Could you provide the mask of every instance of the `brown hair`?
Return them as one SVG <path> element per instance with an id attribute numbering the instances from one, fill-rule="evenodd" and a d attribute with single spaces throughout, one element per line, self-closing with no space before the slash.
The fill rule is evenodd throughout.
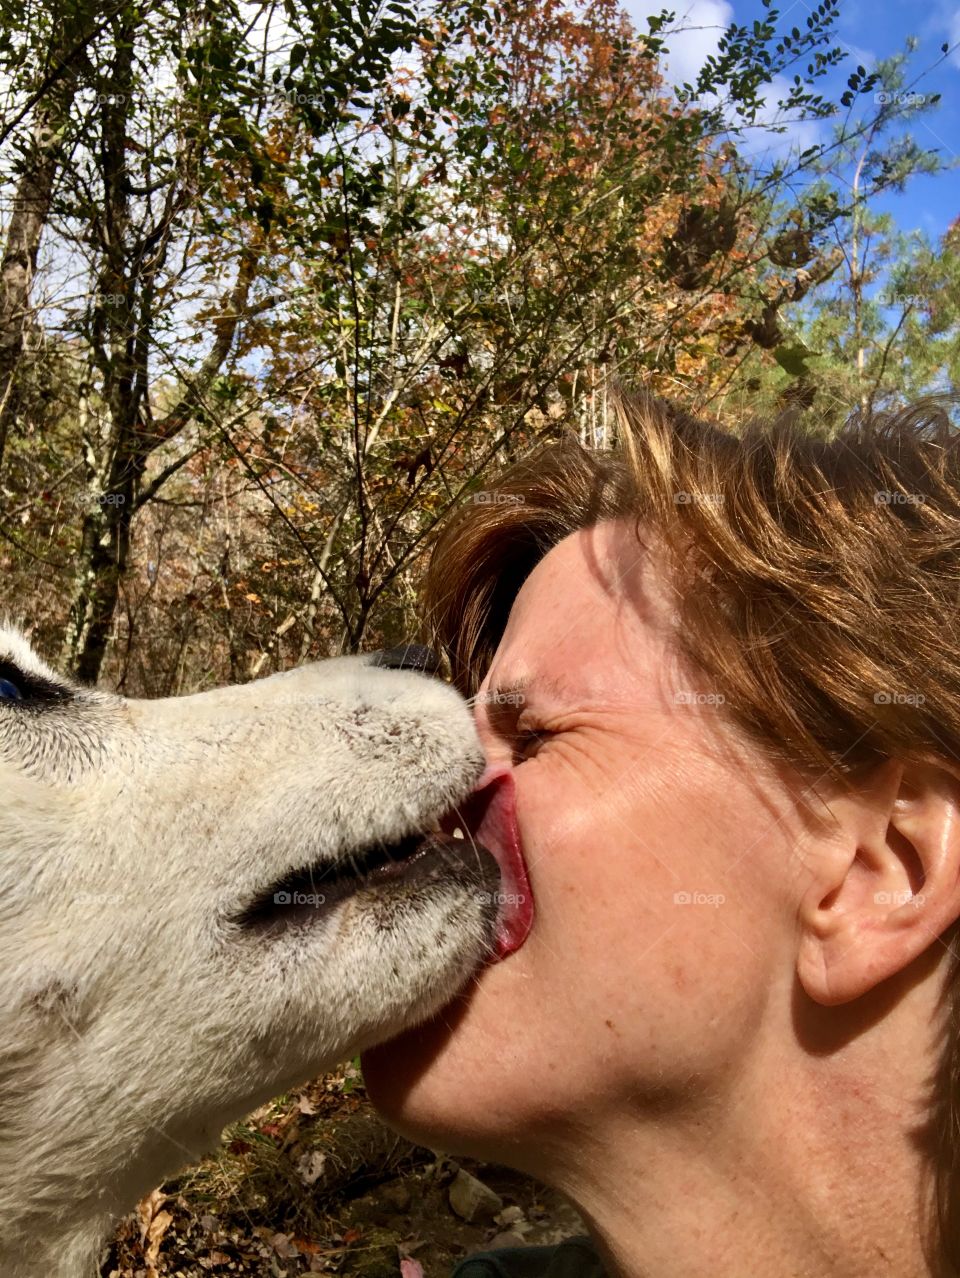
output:
<path id="1" fill-rule="evenodd" d="M 566 535 L 608 518 L 635 517 L 639 536 L 653 531 L 666 550 L 678 601 L 680 646 L 687 657 L 725 697 L 725 708 L 771 756 L 810 776 L 829 776 L 845 784 L 885 758 L 956 764 L 960 758 L 960 465 L 959 440 L 943 399 L 927 400 L 900 411 L 855 416 L 830 440 L 811 437 L 787 421 L 747 425 L 737 435 L 650 398 L 620 393 L 617 404 L 618 446 L 610 451 L 587 451 L 572 437 L 539 449 L 465 504 L 442 531 L 425 581 L 428 639 L 450 659 L 454 682 L 468 695 L 475 692 L 492 657 L 518 589 L 540 558 Z M 945 1037 L 926 1142 L 933 1155 L 940 1273 L 960 1275 L 960 962 L 952 950 Z"/>

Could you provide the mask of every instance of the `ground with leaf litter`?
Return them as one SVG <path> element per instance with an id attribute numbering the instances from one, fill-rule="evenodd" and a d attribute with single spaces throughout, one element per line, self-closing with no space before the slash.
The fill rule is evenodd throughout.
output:
<path id="1" fill-rule="evenodd" d="M 355 1065 L 350 1065 L 266 1106 L 228 1130 L 217 1154 L 146 1196 L 120 1224 L 101 1259 L 100 1278 L 197 1278 L 232 1274 L 284 1278 L 310 1273 L 339 1273 L 374 1278 L 446 1278 L 457 1261 L 481 1248 L 553 1243 L 583 1230 L 571 1206 L 551 1191 L 512 1171 L 415 1146 L 390 1132 L 379 1122 L 366 1098 Z"/>

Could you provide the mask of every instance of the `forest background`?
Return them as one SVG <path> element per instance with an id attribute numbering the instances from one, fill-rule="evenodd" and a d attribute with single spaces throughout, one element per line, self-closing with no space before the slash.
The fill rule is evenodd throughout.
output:
<path id="1" fill-rule="evenodd" d="M 308 658 L 400 641 L 417 629 L 417 579 L 434 530 L 458 503 L 485 499 L 484 476 L 544 440 L 572 430 L 588 445 L 611 446 L 610 391 L 616 381 L 648 387 L 736 427 L 751 416 L 790 413 L 812 431 L 831 433 L 854 408 L 883 407 L 928 391 L 955 390 L 960 366 L 960 226 L 953 211 L 936 227 L 903 193 L 936 188 L 940 214 L 958 187 L 950 139 L 958 61 L 949 15 L 880 57 L 844 42 L 839 0 L 757 10 L 740 23 L 726 0 L 704 0 L 685 14 L 621 9 L 615 1 L 297 0 L 268 4 L 1 0 L 0 24 L 0 554 L 9 608 L 46 655 L 77 676 L 135 695 L 166 695 L 263 675 Z"/>

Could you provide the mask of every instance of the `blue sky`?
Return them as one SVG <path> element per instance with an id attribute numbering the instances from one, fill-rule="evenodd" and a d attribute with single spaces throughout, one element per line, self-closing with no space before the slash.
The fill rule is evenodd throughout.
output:
<path id="1" fill-rule="evenodd" d="M 915 36 L 920 43 L 910 63 L 919 71 L 939 61 L 943 42 L 960 46 L 960 0 L 933 0 L 921 6 L 898 3 L 894 0 L 839 0 L 839 15 L 833 27 L 837 43 L 851 54 L 825 83 L 838 96 L 858 62 L 870 69 L 875 61 L 902 50 L 907 36 Z M 759 0 L 641 0 L 626 0 L 625 7 L 641 31 L 646 29 L 646 15 L 667 6 L 674 9 L 681 32 L 671 40 L 670 78 L 678 82 L 692 78 L 723 30 L 732 20 L 746 25 L 767 14 Z M 918 228 L 937 238 L 960 213 L 960 166 L 931 177 L 917 177 L 902 195 L 888 195 L 880 206 L 892 212 L 903 230 Z M 925 147 L 937 148 L 945 161 L 960 159 L 960 47 L 917 85 L 915 92 L 941 93 L 940 106 L 911 125 L 918 142 Z M 781 0 L 778 30 L 788 31 L 793 25 L 805 30 L 807 17 L 816 5 L 808 0 Z M 829 137 L 829 125 L 810 124 L 802 126 L 794 133 L 802 144 Z"/>

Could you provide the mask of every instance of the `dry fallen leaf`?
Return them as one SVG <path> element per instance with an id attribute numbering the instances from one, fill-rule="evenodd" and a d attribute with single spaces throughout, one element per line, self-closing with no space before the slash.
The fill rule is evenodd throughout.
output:
<path id="1" fill-rule="evenodd" d="M 144 1258 L 146 1266 L 146 1278 L 158 1278 L 156 1265 L 163 1236 L 173 1220 L 172 1213 L 159 1209 L 168 1197 L 159 1189 L 155 1189 L 138 1202 L 137 1209 L 141 1224 L 141 1243 L 144 1247 Z"/>
<path id="2" fill-rule="evenodd" d="M 301 1236 L 294 1236 L 293 1242 L 301 1254 L 308 1255 L 312 1255 L 321 1252 L 322 1248 L 319 1244 Z"/>
<path id="3" fill-rule="evenodd" d="M 140 1220 L 141 1230 L 141 1244 L 146 1242 L 149 1228 L 152 1221 L 167 1198 L 160 1188 L 156 1188 L 141 1199 L 137 1205 L 137 1213 Z"/>
<path id="4" fill-rule="evenodd" d="M 299 1250 L 286 1234 L 280 1233 L 275 1233 L 270 1240 L 271 1245 L 278 1255 L 282 1258 L 295 1258 L 299 1256 Z"/>

